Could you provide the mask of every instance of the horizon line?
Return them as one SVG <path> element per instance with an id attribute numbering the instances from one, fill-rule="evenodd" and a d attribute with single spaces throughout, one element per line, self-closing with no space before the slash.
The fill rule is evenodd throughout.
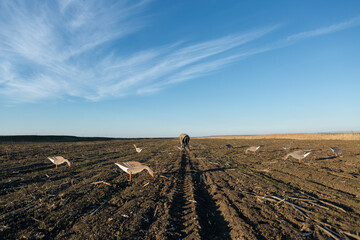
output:
<path id="1" fill-rule="evenodd" d="M 179 136 L 169 137 L 171 136 L 164 137 L 166 136 L 156 136 L 128 137 L 102 136 L 83 136 L 77 135 L 57 134 L 10 134 L 6 135 L 0 135 L 0 139 L 2 137 L 64 137 L 85 138 L 94 138 L 115 139 L 136 139 L 169 138 L 176 138 Z M 360 130 L 358 131 L 337 131 L 315 132 L 301 132 L 279 133 L 275 133 L 253 134 L 226 134 L 224 135 L 220 134 L 214 135 L 210 135 L 192 136 L 193 138 L 214 137 L 225 137 L 246 136 L 259 136 L 280 135 L 302 134 L 356 134 L 360 134 Z"/>

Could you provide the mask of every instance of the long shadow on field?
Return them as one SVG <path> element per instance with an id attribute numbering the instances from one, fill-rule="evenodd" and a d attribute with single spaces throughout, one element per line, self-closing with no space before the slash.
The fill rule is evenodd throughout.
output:
<path id="1" fill-rule="evenodd" d="M 182 218 L 184 214 L 186 202 L 185 191 L 184 187 L 186 170 L 186 158 L 185 154 L 182 154 L 181 162 L 181 166 L 179 171 L 175 172 L 177 180 L 176 187 L 176 191 L 173 198 L 169 211 L 170 217 L 169 225 L 175 232 L 177 236 L 177 238 L 181 238 L 185 237 L 184 226 L 184 221 Z M 171 238 L 176 238 L 172 234 Z"/>
<path id="2" fill-rule="evenodd" d="M 243 149 L 249 146 L 235 146 L 232 148 L 237 149 Z"/>
<path id="3" fill-rule="evenodd" d="M 229 149 L 226 148 L 225 145 L 224 146 L 214 147 L 208 147 L 205 149 L 206 148 L 201 149 L 191 148 L 191 150 L 211 150 L 226 149 L 228 150 L 233 149 L 243 149 L 248 147 L 250 146 L 233 146 Z"/>
<path id="4" fill-rule="evenodd" d="M 336 158 L 335 156 L 332 156 L 330 157 L 318 158 L 314 160 L 320 161 L 321 160 L 328 160 Z"/>
<path id="5" fill-rule="evenodd" d="M 253 172 L 252 176 L 253 175 L 256 174 L 261 177 L 264 181 L 268 180 L 270 183 L 275 184 L 280 184 L 284 186 L 285 185 L 287 186 L 295 192 L 299 192 L 309 194 L 307 195 L 312 195 L 317 198 L 319 198 L 319 197 L 311 193 L 297 187 L 293 185 L 289 185 L 289 184 L 279 179 L 274 178 L 270 176 L 260 172 Z M 336 189 L 329 186 L 327 186 L 319 182 L 318 182 L 311 180 L 306 180 L 309 182 L 337 192 L 339 192 L 345 196 L 352 198 L 353 198 L 356 196 L 351 193 L 345 192 L 339 189 Z M 351 208 L 345 205 L 343 205 L 339 203 L 332 202 L 327 199 L 326 201 L 330 202 L 335 205 L 341 206 L 341 207 L 349 212 L 353 212 L 354 210 Z"/>
<path id="6" fill-rule="evenodd" d="M 31 172 L 44 170 L 48 169 L 55 168 L 55 165 L 51 164 L 52 165 L 45 163 L 35 163 L 37 164 L 28 165 L 15 168 L 5 170 L 5 174 L 10 174 L 10 175 L 14 172 L 22 173 L 22 174 Z"/>
<path id="7" fill-rule="evenodd" d="M 209 169 L 204 171 L 198 170 L 185 171 L 185 168 L 183 172 L 185 174 L 190 174 L 195 173 L 199 174 L 207 172 L 211 172 L 222 171 L 231 169 L 235 169 L 233 168 L 225 168 L 221 167 L 223 168 L 217 168 Z M 168 175 L 173 176 L 175 174 L 179 173 L 179 171 L 171 171 L 173 172 L 160 173 L 163 175 Z M 180 172 L 182 171 L 180 168 Z"/>
<path id="8" fill-rule="evenodd" d="M 196 208 L 197 215 L 199 216 L 199 223 L 201 227 L 200 234 L 201 238 L 206 239 L 231 239 L 230 234 L 230 229 L 227 222 L 224 218 L 210 193 L 207 191 L 206 186 L 203 182 L 201 177 L 200 177 L 203 172 L 213 171 L 224 170 L 224 168 L 218 169 L 211 169 L 204 171 L 200 171 L 196 168 L 194 166 L 189 158 L 189 164 L 191 169 L 195 171 L 192 175 L 192 180 L 194 184 L 194 198 L 197 203 Z"/>

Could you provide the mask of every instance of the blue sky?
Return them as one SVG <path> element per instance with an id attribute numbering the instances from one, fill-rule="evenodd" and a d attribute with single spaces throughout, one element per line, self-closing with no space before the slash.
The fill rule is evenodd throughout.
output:
<path id="1" fill-rule="evenodd" d="M 172 137 L 186 131 L 190 136 L 319 132 L 360 131 L 360 1 L 318 1 L 314 0 L 296 1 L 218 1 L 213 0 L 185 1 L 77 1 L 73 0 L 55 1 L 16 1 L 0 0 L 0 135 L 25 134 L 51 134 L 85 136 L 136 137 Z"/>

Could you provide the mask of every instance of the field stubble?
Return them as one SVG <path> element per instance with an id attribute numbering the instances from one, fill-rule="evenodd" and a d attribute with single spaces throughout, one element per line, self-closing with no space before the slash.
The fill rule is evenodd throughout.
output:
<path id="1" fill-rule="evenodd" d="M 187 239 L 321 239 L 344 238 L 355 239 L 360 231 L 360 199 L 359 190 L 360 162 L 360 141 L 320 140 L 293 140 L 292 149 L 315 149 L 300 165 L 295 159 L 281 160 L 287 154 L 282 148 L 290 140 L 272 139 L 194 139 L 191 143 L 192 149 L 189 153 L 176 149 L 177 139 L 145 139 L 141 140 L 126 140 L 56 143 L 0 143 L 1 186 L 0 195 L 0 239 L 11 239 Z M 134 175 L 132 182 L 128 182 L 128 175 L 120 170 L 113 162 L 140 161 L 155 170 L 155 178 L 145 172 Z M 60 165 L 57 169 L 45 158 L 52 155 L 61 155 L 72 161 L 72 166 Z M 344 157 L 335 159 L 328 146 L 337 146 L 344 151 Z M 245 154 L 243 150 L 252 145 L 262 145 L 258 152 Z M 134 143 L 144 149 L 139 155 L 133 147 Z M 235 147 L 227 150 L 224 144 L 230 144 Z"/>

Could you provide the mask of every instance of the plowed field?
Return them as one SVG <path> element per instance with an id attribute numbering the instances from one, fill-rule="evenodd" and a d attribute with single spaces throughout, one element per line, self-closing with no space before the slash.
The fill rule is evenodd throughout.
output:
<path id="1" fill-rule="evenodd" d="M 141 140 L 127 140 L 51 143 L 0 143 L 0 239 L 355 239 L 359 239 L 360 225 L 360 141 L 294 140 L 290 151 L 297 149 L 313 149 L 312 153 L 300 163 L 295 159 L 282 160 L 287 152 L 281 147 L 288 144 L 290 140 L 245 140 L 191 139 L 191 151 L 179 151 L 177 139 L 145 139 Z M 138 161 L 149 166 L 155 173 L 153 178 L 145 171 L 132 176 L 132 182 L 128 181 L 129 176 L 113 163 L 125 161 Z M 57 169 L 46 157 L 60 155 L 70 160 L 73 166 L 59 165 Z M 343 150 L 344 157 L 335 157 L 330 150 L 329 146 L 336 146 Z M 245 154 L 245 148 L 261 144 L 258 152 Z M 144 151 L 137 153 L 133 147 L 134 143 Z M 232 144 L 234 148 L 226 149 L 225 144 Z"/>

